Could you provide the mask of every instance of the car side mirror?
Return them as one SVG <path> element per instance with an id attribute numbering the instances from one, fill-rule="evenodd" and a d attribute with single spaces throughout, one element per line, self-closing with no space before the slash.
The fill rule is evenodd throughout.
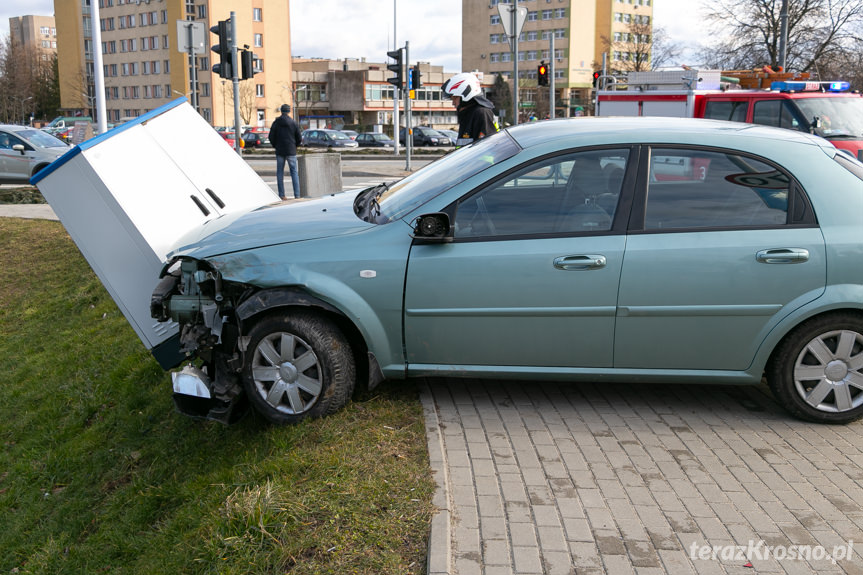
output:
<path id="1" fill-rule="evenodd" d="M 450 218 L 448 214 L 441 212 L 420 215 L 416 220 L 412 236 L 416 240 L 422 243 L 444 243 L 451 242 L 453 238 L 451 232 Z"/>

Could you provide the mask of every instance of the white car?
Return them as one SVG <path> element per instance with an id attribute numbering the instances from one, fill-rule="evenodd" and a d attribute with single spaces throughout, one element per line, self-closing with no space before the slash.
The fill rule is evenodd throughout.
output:
<path id="1" fill-rule="evenodd" d="M 58 158 L 70 149 L 69 145 L 61 140 L 41 130 L 25 126 L 1 124 L 0 129 L 0 183 L 29 183 L 31 177 Z"/>

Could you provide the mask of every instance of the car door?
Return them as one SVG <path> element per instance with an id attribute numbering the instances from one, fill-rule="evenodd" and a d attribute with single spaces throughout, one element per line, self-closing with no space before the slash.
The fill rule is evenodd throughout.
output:
<path id="1" fill-rule="evenodd" d="M 614 354 L 615 368 L 717 370 L 747 370 L 762 340 L 780 318 L 824 292 L 826 272 L 824 240 L 804 192 L 789 173 L 766 161 L 728 150 L 653 148 L 638 187 L 647 193 L 637 194 L 621 277 Z"/>
<path id="2" fill-rule="evenodd" d="M 497 365 L 502 371 L 517 372 L 524 366 L 560 370 L 577 367 L 611 367 L 618 280 L 624 251 L 626 210 L 617 207 L 624 189 L 622 174 L 628 163 L 628 148 L 578 151 L 539 159 L 465 195 L 447 209 L 453 216 L 454 239 L 449 243 L 412 246 L 405 289 L 405 345 L 410 369 L 447 371 Z"/>

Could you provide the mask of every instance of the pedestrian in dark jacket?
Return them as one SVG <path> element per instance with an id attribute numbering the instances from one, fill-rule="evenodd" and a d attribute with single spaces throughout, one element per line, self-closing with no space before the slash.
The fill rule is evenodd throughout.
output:
<path id="1" fill-rule="evenodd" d="M 292 181 L 294 199 L 300 197 L 300 190 L 297 161 L 297 149 L 301 143 L 301 135 L 298 125 L 289 115 L 291 107 L 284 103 L 280 108 L 281 115 L 272 123 L 269 135 L 270 142 L 275 149 L 277 164 L 277 178 L 278 192 L 280 199 L 285 200 L 284 175 L 284 167 L 287 160 Z"/>

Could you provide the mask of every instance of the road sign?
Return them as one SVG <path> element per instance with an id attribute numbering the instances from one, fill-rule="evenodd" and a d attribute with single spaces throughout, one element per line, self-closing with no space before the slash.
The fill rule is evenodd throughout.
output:
<path id="1" fill-rule="evenodd" d="M 500 3 L 498 9 L 501 23 L 503 26 L 506 34 L 509 38 L 512 45 L 514 38 L 519 36 L 527 17 L 528 11 L 526 7 L 520 6 L 516 8 L 513 4 L 504 4 Z M 515 10 L 515 31 L 512 30 L 512 11 Z"/>
<path id="2" fill-rule="evenodd" d="M 206 32 L 204 23 L 199 21 L 193 21 L 177 20 L 177 45 L 180 52 L 188 53 L 192 49 L 193 54 L 203 54 L 207 52 L 206 47 Z M 191 31 L 191 40 L 190 37 L 190 29 Z"/>

